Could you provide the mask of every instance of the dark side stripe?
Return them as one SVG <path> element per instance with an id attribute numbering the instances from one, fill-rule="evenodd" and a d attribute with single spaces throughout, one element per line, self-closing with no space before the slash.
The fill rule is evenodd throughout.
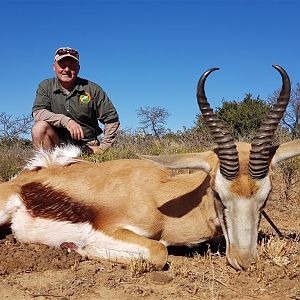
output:
<path id="1" fill-rule="evenodd" d="M 60 221 L 68 221 L 72 223 L 81 223 L 88 222 L 93 225 L 95 223 L 97 214 L 96 209 L 90 206 L 81 203 L 72 198 L 64 191 L 59 190 L 37 182 L 34 182 L 23 185 L 21 188 L 21 197 L 25 206 L 30 212 L 33 216 L 38 217 Z"/>

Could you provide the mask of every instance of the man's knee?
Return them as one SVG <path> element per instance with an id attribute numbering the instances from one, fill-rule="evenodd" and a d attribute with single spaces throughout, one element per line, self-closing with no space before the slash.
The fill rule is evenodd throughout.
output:
<path id="1" fill-rule="evenodd" d="M 33 125 L 32 130 L 32 138 L 33 144 L 47 144 L 55 146 L 56 145 L 60 142 L 58 137 L 57 134 L 52 126 L 48 123 L 44 121 L 38 121 Z"/>
<path id="2" fill-rule="evenodd" d="M 54 130 L 50 127 L 52 126 L 47 123 L 48 122 L 42 121 L 37 121 L 32 127 L 32 136 L 34 137 L 43 136 L 49 134 L 49 131 L 53 131 Z"/>
<path id="3" fill-rule="evenodd" d="M 38 121 L 33 125 L 32 130 L 32 139 L 33 147 L 38 149 L 40 148 L 49 149 L 60 144 L 60 140 L 56 133 L 54 129 L 51 125 L 44 121 Z"/>

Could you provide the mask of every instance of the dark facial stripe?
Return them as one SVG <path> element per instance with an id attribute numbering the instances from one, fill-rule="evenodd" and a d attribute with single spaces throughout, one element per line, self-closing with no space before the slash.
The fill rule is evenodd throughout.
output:
<path id="1" fill-rule="evenodd" d="M 90 206 L 80 203 L 66 194 L 66 192 L 54 189 L 50 187 L 37 182 L 32 182 L 34 183 L 29 183 L 22 186 L 20 195 L 26 208 L 35 216 L 59 221 L 68 221 L 72 223 L 79 223 L 88 222 L 92 224 L 95 222 L 97 213 L 96 214 L 96 209 Z"/>
<path id="2" fill-rule="evenodd" d="M 226 216 L 225 211 L 223 213 L 223 220 L 224 226 L 226 230 L 226 232 L 228 232 L 228 228 Z"/>

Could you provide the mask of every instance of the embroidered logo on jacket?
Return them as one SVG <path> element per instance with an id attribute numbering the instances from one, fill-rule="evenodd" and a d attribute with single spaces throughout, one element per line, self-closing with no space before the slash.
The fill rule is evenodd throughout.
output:
<path id="1" fill-rule="evenodd" d="M 80 102 L 84 104 L 88 105 L 88 104 L 91 100 L 91 95 L 87 92 L 85 92 L 85 94 L 80 95 Z"/>

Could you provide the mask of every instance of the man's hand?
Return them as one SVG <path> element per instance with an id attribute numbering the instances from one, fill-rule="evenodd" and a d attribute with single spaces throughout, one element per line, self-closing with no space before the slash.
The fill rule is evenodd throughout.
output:
<path id="1" fill-rule="evenodd" d="M 70 120 L 67 124 L 67 127 L 66 127 L 69 131 L 71 135 L 72 139 L 76 140 L 80 140 L 84 138 L 84 134 L 82 129 L 80 125 L 75 121 L 74 120 Z"/>

